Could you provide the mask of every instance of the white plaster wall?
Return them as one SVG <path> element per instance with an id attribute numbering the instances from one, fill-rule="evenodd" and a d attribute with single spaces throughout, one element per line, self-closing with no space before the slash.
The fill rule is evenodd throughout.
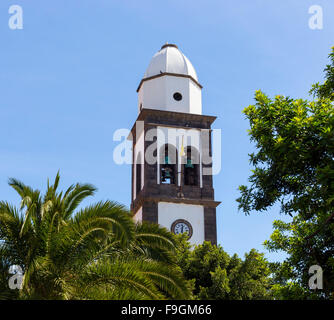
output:
<path id="1" fill-rule="evenodd" d="M 170 111 L 187 113 L 202 114 L 202 105 L 201 88 L 190 79 L 191 78 L 164 75 L 164 76 L 148 80 L 143 82 L 138 94 L 138 110 L 140 113 L 140 104 L 144 108 Z M 176 91 L 182 94 L 182 100 L 177 101 L 172 97 Z"/>
<path id="2" fill-rule="evenodd" d="M 146 81 L 144 81 L 142 85 L 138 94 L 138 107 L 140 113 L 140 104 L 142 103 L 143 108 L 151 109 L 166 110 L 166 77 L 160 77 Z"/>
<path id="3" fill-rule="evenodd" d="M 142 105 L 143 104 L 143 91 L 144 93 L 143 87 L 144 83 L 138 93 L 137 98 L 138 96 L 138 114 L 139 114 L 141 110 L 141 105 L 143 106 L 142 107 L 145 107 Z"/>
<path id="4" fill-rule="evenodd" d="M 202 115 L 202 91 L 193 81 L 189 81 L 190 103 L 190 113 Z"/>
<path id="5" fill-rule="evenodd" d="M 136 163 L 139 152 L 141 153 L 141 165 L 142 163 L 141 172 L 141 189 L 143 188 L 144 184 L 144 138 L 144 132 L 143 130 L 139 137 L 135 146 L 134 147 L 134 182 L 132 188 L 133 186 L 133 201 L 136 197 L 136 178 L 137 168 Z"/>
<path id="6" fill-rule="evenodd" d="M 142 220 L 142 207 L 140 207 L 133 217 L 133 220 L 136 222 L 141 222 Z"/>
<path id="7" fill-rule="evenodd" d="M 183 204 L 163 202 L 158 202 L 158 224 L 170 230 L 172 224 L 175 220 L 179 219 L 183 219 L 188 221 L 192 226 L 193 230 L 193 234 L 189 241 L 193 244 L 202 244 L 205 238 L 204 231 L 204 210 L 203 206 L 197 205 Z"/>
<path id="8" fill-rule="evenodd" d="M 166 110 L 171 111 L 187 113 L 191 112 L 190 111 L 190 102 L 189 81 L 192 81 L 188 78 L 178 77 L 166 76 L 166 86 L 165 90 L 166 94 L 166 106 L 167 106 Z M 176 101 L 173 97 L 175 92 L 179 92 L 182 96 L 182 100 Z"/>

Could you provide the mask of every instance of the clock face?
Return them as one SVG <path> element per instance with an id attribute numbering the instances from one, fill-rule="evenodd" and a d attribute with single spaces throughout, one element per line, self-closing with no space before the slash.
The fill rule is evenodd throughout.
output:
<path id="1" fill-rule="evenodd" d="M 174 221 L 174 222 L 171 227 L 171 231 L 175 234 L 187 233 L 189 238 L 191 238 L 193 232 L 191 224 L 187 221 L 182 219 L 181 219 Z"/>

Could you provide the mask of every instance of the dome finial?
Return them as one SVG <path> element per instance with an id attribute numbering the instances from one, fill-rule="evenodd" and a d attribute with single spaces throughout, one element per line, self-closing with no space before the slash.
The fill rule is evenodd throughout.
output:
<path id="1" fill-rule="evenodd" d="M 167 41 L 161 48 L 161 50 L 167 47 L 173 47 L 177 49 L 178 49 L 177 45 L 173 44 L 169 44 Z"/>

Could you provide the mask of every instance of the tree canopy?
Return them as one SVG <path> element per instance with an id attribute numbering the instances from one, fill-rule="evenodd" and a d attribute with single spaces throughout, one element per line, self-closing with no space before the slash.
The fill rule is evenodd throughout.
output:
<path id="1" fill-rule="evenodd" d="M 243 185 L 239 187 L 241 195 L 237 200 L 240 208 L 245 214 L 249 214 L 253 211 L 265 211 L 278 202 L 282 213 L 290 215 L 294 219 L 289 223 L 274 221 L 274 230 L 270 240 L 265 243 L 266 247 L 271 250 L 283 250 L 289 255 L 283 267 L 285 276 L 280 278 L 281 293 L 283 298 L 290 287 L 292 291 L 303 293 L 300 297 L 314 297 L 314 293 L 308 289 L 308 270 L 313 265 L 318 265 L 322 267 L 324 274 L 324 289 L 315 296 L 321 298 L 330 296 L 334 289 L 334 133 L 334 47 L 329 56 L 331 62 L 325 69 L 325 80 L 323 84 L 315 83 L 310 92 L 313 96 L 313 100 L 295 99 L 279 95 L 271 99 L 261 91 L 257 91 L 255 95 L 255 105 L 251 105 L 243 111 L 250 124 L 249 136 L 255 145 L 256 151 L 250 155 L 250 163 L 254 168 L 249 178 L 250 186 Z"/>
<path id="2" fill-rule="evenodd" d="M 232 256 L 225 252 L 220 245 L 216 246 L 207 241 L 202 244 L 192 248 L 187 239 L 186 235 L 181 235 L 177 237 L 178 239 L 178 263 L 185 277 L 193 287 L 194 298 L 201 299 L 230 300 L 241 300 L 272 299 L 270 288 L 271 288 L 270 266 L 269 262 L 265 259 L 263 254 L 258 252 L 254 249 L 245 254 L 245 260 L 240 259 L 236 254 Z"/>

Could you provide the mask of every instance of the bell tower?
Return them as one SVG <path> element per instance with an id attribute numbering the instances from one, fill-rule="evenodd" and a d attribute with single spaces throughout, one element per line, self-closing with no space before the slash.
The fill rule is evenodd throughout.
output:
<path id="1" fill-rule="evenodd" d="M 202 87 L 198 81 L 196 72 L 190 61 L 183 54 L 175 44 L 165 44 L 153 57 L 138 87 L 138 116 L 129 136 L 132 141 L 132 187 L 131 210 L 136 221 L 148 221 L 159 224 L 177 234 L 186 232 L 191 243 L 200 244 L 204 241 L 210 241 L 217 245 L 216 214 L 216 208 L 220 202 L 215 201 L 212 177 L 212 160 L 211 125 L 217 117 L 202 115 L 202 102 L 201 93 Z"/>

